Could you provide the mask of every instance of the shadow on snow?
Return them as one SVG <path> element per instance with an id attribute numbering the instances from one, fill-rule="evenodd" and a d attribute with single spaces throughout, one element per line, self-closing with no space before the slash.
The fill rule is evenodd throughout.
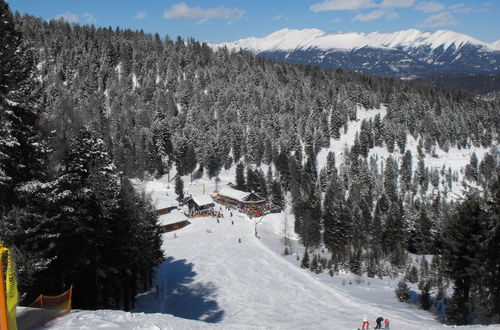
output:
<path id="1" fill-rule="evenodd" d="M 157 268 L 156 281 L 159 284 L 161 293 L 164 297 L 161 312 L 173 315 L 177 317 L 202 321 L 212 323 L 220 322 L 223 318 L 225 313 L 219 307 L 216 301 L 217 293 L 217 288 L 214 283 L 210 282 L 205 283 L 193 281 L 197 273 L 193 271 L 193 264 L 186 261 L 185 259 L 179 260 L 169 257 Z"/>

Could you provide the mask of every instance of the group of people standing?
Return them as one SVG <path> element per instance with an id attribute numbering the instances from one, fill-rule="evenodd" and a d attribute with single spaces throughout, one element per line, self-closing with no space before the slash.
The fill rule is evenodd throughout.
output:
<path id="1" fill-rule="evenodd" d="M 375 329 L 382 329 L 382 322 L 384 322 L 384 329 L 389 329 L 389 320 L 388 318 L 378 317 L 376 320 L 376 324 Z M 365 330 L 369 329 L 369 323 L 367 315 L 363 315 L 363 321 L 361 329 Z"/>

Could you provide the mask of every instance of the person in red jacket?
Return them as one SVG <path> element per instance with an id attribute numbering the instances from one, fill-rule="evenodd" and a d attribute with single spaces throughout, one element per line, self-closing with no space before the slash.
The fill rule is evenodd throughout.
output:
<path id="1" fill-rule="evenodd" d="M 389 320 L 387 317 L 384 321 L 385 327 L 385 329 L 389 329 Z"/>
<path id="2" fill-rule="evenodd" d="M 369 325 L 368 318 L 366 314 L 364 314 L 363 317 L 363 321 L 361 329 L 369 329 Z"/>

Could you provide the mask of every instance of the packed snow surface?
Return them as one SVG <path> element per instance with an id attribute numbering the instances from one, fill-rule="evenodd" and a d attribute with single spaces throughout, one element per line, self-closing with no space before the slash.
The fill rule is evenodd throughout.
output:
<path id="1" fill-rule="evenodd" d="M 248 50 L 258 53 L 266 51 L 274 51 L 279 50 L 288 51 L 301 49 L 305 50 L 310 48 L 329 49 L 340 49 L 351 50 L 365 47 L 395 49 L 405 49 L 423 46 L 427 46 L 433 49 L 442 47 L 446 49 L 453 45 L 457 50 L 467 44 L 472 44 L 485 47 L 490 50 L 500 50 L 500 45 L 499 41 L 492 43 L 484 42 L 467 35 L 447 30 L 441 30 L 433 32 L 426 32 L 415 29 L 404 30 L 391 33 L 387 33 L 373 32 L 368 34 L 355 32 L 328 32 L 317 29 L 308 29 L 298 30 L 285 28 L 261 38 L 251 37 L 235 41 L 216 44 L 212 44 L 213 47 L 218 48 L 226 46 L 229 49 L 233 49 L 237 50 L 241 49 Z"/>

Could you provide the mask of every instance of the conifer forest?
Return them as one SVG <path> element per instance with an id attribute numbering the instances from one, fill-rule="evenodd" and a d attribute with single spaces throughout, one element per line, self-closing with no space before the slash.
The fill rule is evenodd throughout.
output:
<path id="1" fill-rule="evenodd" d="M 421 309 L 430 309 L 429 292 L 434 292 L 434 299 L 446 302 L 445 324 L 500 323 L 500 103 L 471 93 L 434 87 L 422 81 L 405 81 L 336 69 L 287 64 L 256 56 L 248 52 L 210 47 L 207 43 L 125 29 L 74 24 L 13 13 L 5 0 L 0 0 L 0 241 L 14 249 L 21 302 L 30 303 L 43 291 L 55 295 L 74 284 L 74 308 L 133 310 L 136 295 L 152 287 L 155 270 L 169 253 L 162 250 L 162 231 L 150 197 L 134 188 L 134 180 L 169 175 L 217 178 L 221 171 L 234 169 L 233 182 L 238 189 L 255 192 L 273 204 L 290 209 L 294 218 L 293 229 L 306 251 L 300 257 L 302 267 L 317 273 L 349 272 L 374 278 L 389 278 L 404 274 L 393 298 L 408 302 L 408 284 L 418 284 Z M 437 159 L 439 152 L 485 151 L 471 154 L 469 162 L 462 169 L 429 165 L 429 160 Z M 361 123 L 352 143 L 334 151 L 332 145 L 347 132 L 349 122 Z M 425 256 L 417 266 L 408 263 L 409 255 Z M 379 110 L 378 114 L 358 119 L 359 109 L 370 113 Z M 289 251 L 285 239 L 283 251 Z"/>

